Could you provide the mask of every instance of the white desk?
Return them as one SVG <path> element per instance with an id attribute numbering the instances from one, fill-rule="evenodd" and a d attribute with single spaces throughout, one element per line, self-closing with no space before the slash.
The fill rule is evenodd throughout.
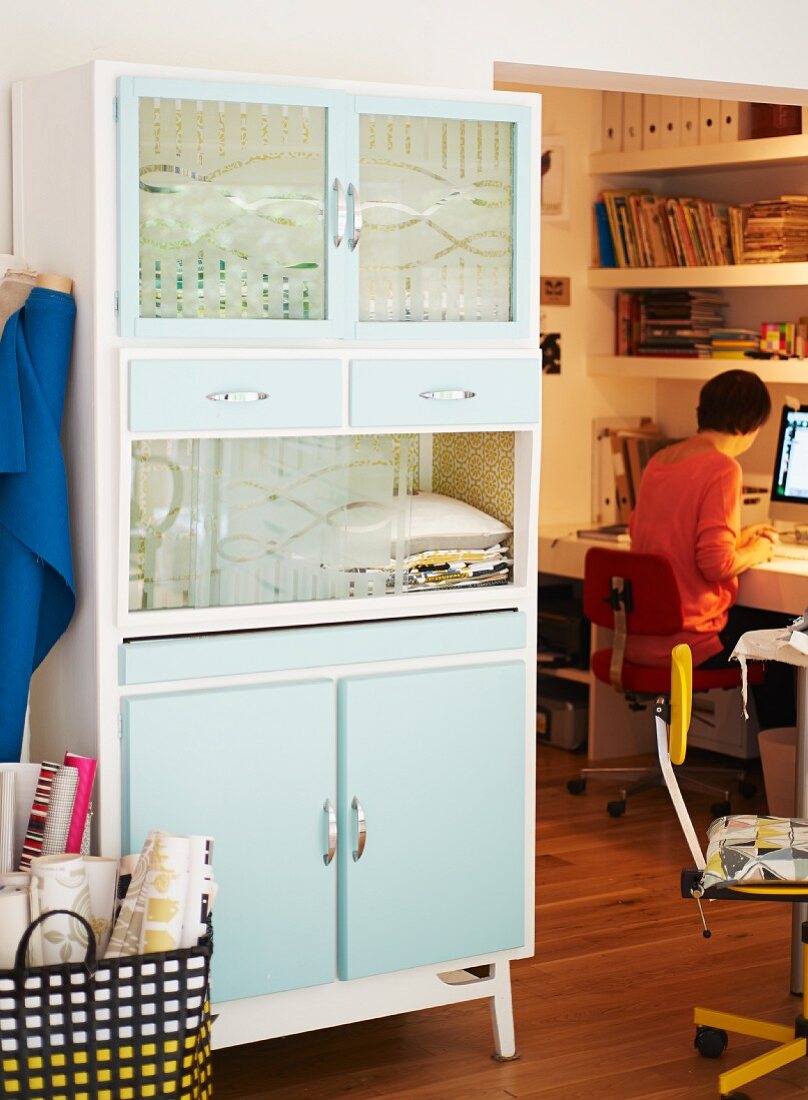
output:
<path id="1" fill-rule="evenodd" d="M 646 712 L 631 712 L 613 689 L 590 676 L 589 737 L 588 757 L 590 762 L 619 757 L 637 755 L 653 751 L 653 729 Z M 752 568 L 740 577 L 738 603 L 744 606 L 783 613 L 784 621 L 801 613 L 808 603 L 808 561 L 781 559 Z M 539 568 L 541 572 L 578 579 L 583 579 L 586 552 L 595 546 L 629 550 L 629 544 L 580 539 L 573 532 L 590 525 L 586 521 L 576 524 L 539 526 Z M 609 645 L 609 632 L 594 628 L 592 640 L 593 650 Z"/>

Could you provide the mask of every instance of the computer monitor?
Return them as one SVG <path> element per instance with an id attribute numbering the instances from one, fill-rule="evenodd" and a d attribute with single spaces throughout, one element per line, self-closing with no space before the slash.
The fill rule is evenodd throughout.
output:
<path id="1" fill-rule="evenodd" d="M 772 519 L 799 524 L 808 524 L 808 405 L 796 408 L 785 406 L 782 411 L 774 468 L 770 511 Z"/>

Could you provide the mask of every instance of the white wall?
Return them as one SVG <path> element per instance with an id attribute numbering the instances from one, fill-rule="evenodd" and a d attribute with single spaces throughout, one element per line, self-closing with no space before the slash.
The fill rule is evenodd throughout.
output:
<path id="1" fill-rule="evenodd" d="M 0 195 L 0 252 L 10 251 L 10 155 L 8 93 L 11 81 L 100 58 L 273 72 L 481 88 L 490 88 L 494 61 L 733 81 L 800 87 L 808 84 L 804 47 L 808 36 L 808 8 L 802 0 L 778 0 L 766 17 L 780 28 L 774 49 L 760 49 L 760 0 L 677 0 L 674 19 L 661 20 L 659 5 L 643 0 L 501 0 L 493 5 L 474 0 L 411 0 L 405 5 L 388 5 L 379 0 L 308 0 L 304 3 L 287 0 L 172 0 L 78 0 L 72 4 L 56 0 L 0 0 Z"/>

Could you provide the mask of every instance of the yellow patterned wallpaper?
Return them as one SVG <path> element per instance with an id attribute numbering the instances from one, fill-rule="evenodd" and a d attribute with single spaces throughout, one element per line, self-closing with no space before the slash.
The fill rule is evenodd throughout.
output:
<path id="1" fill-rule="evenodd" d="M 514 432 L 462 432 L 435 435 L 433 445 L 433 491 L 462 500 L 512 526 L 514 511 Z"/>

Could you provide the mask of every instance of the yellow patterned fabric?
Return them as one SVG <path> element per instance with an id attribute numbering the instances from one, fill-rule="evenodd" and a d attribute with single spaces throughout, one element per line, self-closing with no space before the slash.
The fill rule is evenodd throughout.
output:
<path id="1" fill-rule="evenodd" d="M 433 491 L 464 501 L 512 527 L 514 515 L 514 451 L 515 437 L 513 432 L 460 432 L 435 434 L 433 445 Z"/>
<path id="2" fill-rule="evenodd" d="M 708 846 L 704 882 L 705 888 L 745 883 L 774 882 L 808 883 L 808 820 L 766 816 L 734 815 L 715 819 L 708 831 Z"/>

